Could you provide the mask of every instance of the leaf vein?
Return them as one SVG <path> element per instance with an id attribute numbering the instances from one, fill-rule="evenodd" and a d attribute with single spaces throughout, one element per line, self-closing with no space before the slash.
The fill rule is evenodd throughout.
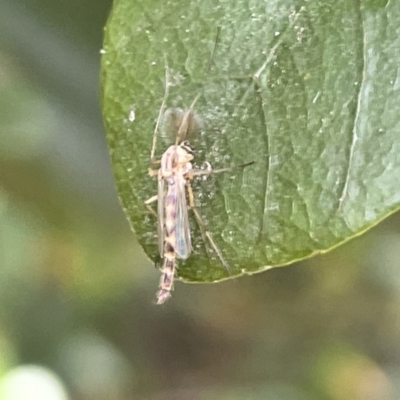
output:
<path id="1" fill-rule="evenodd" d="M 338 211 L 341 211 L 343 204 L 347 197 L 351 174 L 352 167 L 353 167 L 355 151 L 356 147 L 359 137 L 357 133 L 357 129 L 360 116 L 361 105 L 363 89 L 366 79 L 366 49 L 365 30 L 362 17 L 361 16 L 360 21 L 361 22 L 363 55 L 362 62 L 363 60 L 362 69 L 362 77 L 357 95 L 357 104 L 355 114 L 354 122 L 352 132 L 352 138 L 349 153 L 349 159 L 346 171 L 346 175 L 344 181 L 343 189 L 339 198 L 339 204 Z"/>

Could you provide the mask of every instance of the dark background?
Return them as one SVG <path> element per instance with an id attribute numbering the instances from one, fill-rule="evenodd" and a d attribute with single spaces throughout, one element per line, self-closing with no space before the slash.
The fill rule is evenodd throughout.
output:
<path id="1" fill-rule="evenodd" d="M 364 235 L 329 253 L 291 266 L 215 285 L 186 285 L 178 283 L 172 300 L 162 307 L 153 305 L 159 275 L 137 244 L 119 205 L 111 173 L 100 112 L 99 66 L 102 32 L 112 2 L 97 0 L 0 0 L 0 399 L 31 398 L 23 390 L 40 393 L 39 399 L 263 399 L 292 400 L 303 399 L 362 400 L 400 399 L 400 217 L 396 214 Z"/>

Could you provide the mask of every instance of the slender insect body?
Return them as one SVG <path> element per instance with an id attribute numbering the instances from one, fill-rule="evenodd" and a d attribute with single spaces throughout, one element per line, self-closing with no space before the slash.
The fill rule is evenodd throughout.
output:
<path id="1" fill-rule="evenodd" d="M 185 139 L 191 134 L 202 131 L 203 125 L 199 115 L 194 111 L 194 107 L 202 92 L 199 92 L 188 109 L 166 108 L 166 102 L 170 84 L 168 67 L 165 59 L 165 92 L 155 127 L 150 157 L 150 161 L 153 163 L 159 127 L 162 123 L 162 132 L 168 136 L 172 134 L 175 141 L 162 155 L 158 171 L 150 169 L 150 175 L 158 177 L 158 194 L 144 202 L 155 215 L 149 204 L 156 200 L 158 201 L 157 211 L 158 229 L 158 251 L 163 260 L 159 289 L 156 295 L 156 304 L 163 304 L 171 295 L 176 265 L 176 259 L 187 259 L 192 251 L 188 213 L 188 205 L 193 212 L 204 241 L 209 243 L 223 266 L 229 274 L 230 269 L 221 252 L 215 243 L 210 232 L 206 230 L 200 214 L 195 205 L 193 192 L 189 181 L 196 176 L 208 177 L 211 173 L 218 173 L 228 171 L 236 167 L 245 167 L 254 163 L 252 162 L 212 171 L 210 164 L 205 170 L 199 169 L 194 169 L 191 163 L 194 157 L 193 150 Z M 218 41 L 219 29 L 208 68 L 209 71 L 211 62 Z"/>
<path id="2" fill-rule="evenodd" d="M 159 289 L 156 295 L 157 304 L 163 304 L 171 295 L 176 265 L 176 259 L 187 259 L 192 251 L 188 211 L 187 196 L 191 208 L 197 221 L 204 240 L 208 241 L 228 273 L 230 269 L 221 252 L 214 242 L 210 232 L 206 231 L 199 213 L 195 206 L 190 181 L 195 176 L 207 176 L 213 173 L 230 171 L 232 167 L 213 171 L 209 163 L 206 170 L 193 169 L 192 162 L 194 155 L 193 150 L 186 140 L 178 144 L 170 146 L 163 154 L 160 163 L 160 168 L 157 172 L 158 180 L 158 195 L 146 201 L 147 205 L 156 199 L 158 200 L 157 218 L 158 222 L 158 242 L 159 252 L 164 261 L 160 270 L 161 274 Z M 253 162 L 236 166 L 237 167 L 245 167 L 253 163 Z M 154 176 L 154 170 L 149 172 Z"/>
<path id="3" fill-rule="evenodd" d="M 170 297 L 170 293 L 173 287 L 173 281 L 176 263 L 176 258 L 184 259 L 188 258 L 191 252 L 191 242 L 186 197 L 186 186 L 191 174 L 192 168 L 191 160 L 193 159 L 192 151 L 187 142 L 183 142 L 178 145 L 170 146 L 161 158 L 161 166 L 158 172 L 159 189 L 158 196 L 159 251 L 164 260 L 161 270 L 162 274 L 160 280 L 159 289 L 157 293 L 157 304 L 162 304 Z"/>
<path id="4" fill-rule="evenodd" d="M 161 275 L 159 289 L 156 294 L 157 304 L 162 304 L 171 296 L 171 292 L 173 287 L 173 282 L 175 271 L 175 256 L 172 250 L 165 253 L 164 256 L 164 260 L 162 268 L 160 269 Z"/>

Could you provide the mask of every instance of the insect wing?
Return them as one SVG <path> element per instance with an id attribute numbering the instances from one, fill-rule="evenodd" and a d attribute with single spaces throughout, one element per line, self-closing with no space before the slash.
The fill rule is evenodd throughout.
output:
<path id="1" fill-rule="evenodd" d="M 165 206 L 165 190 L 164 179 L 161 177 L 159 177 L 158 182 L 158 204 L 157 208 L 158 226 L 158 247 L 160 256 L 164 258 L 164 250 L 165 230 L 165 226 L 164 228 L 165 222 L 164 212 Z"/>
<path id="2" fill-rule="evenodd" d="M 188 258 L 191 252 L 191 243 L 190 230 L 186 197 L 185 185 L 185 181 L 183 180 L 178 183 L 176 210 L 176 246 L 175 251 L 178 258 L 183 259 Z"/>

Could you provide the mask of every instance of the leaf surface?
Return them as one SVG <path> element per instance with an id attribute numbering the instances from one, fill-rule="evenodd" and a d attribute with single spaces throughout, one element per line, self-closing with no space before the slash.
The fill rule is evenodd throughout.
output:
<path id="1" fill-rule="evenodd" d="M 400 81 L 399 77 L 400 53 L 400 2 L 331 0 L 325 1 L 236 1 L 232 0 L 186 1 L 142 1 L 120 0 L 115 3 L 106 28 L 102 60 L 103 112 L 114 174 L 123 208 L 141 244 L 150 258 L 157 261 L 157 219 L 144 207 L 144 202 L 157 192 L 157 182 L 148 173 L 153 131 L 164 95 L 165 59 L 168 66 L 170 85 L 167 107 L 189 108 L 197 94 L 202 93 L 194 109 L 204 128 L 193 140 L 199 165 L 206 160 L 216 169 L 256 161 L 249 167 L 194 180 L 193 185 L 196 203 L 205 225 L 231 269 L 231 277 L 286 264 L 330 249 L 363 232 L 399 208 L 400 198 Z M 188 259 L 179 263 L 178 276 L 187 281 L 210 282 L 229 277 L 211 246 L 204 242 L 195 220 L 191 217 L 193 252 Z M 156 155 L 160 157 L 170 143 L 158 136 Z M 221 32 L 210 70 L 208 66 L 219 27 Z"/>

